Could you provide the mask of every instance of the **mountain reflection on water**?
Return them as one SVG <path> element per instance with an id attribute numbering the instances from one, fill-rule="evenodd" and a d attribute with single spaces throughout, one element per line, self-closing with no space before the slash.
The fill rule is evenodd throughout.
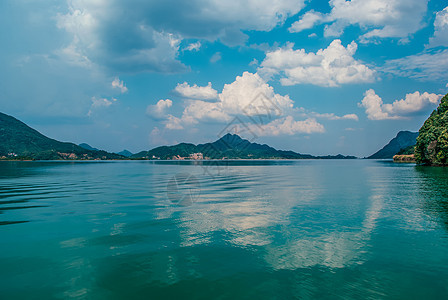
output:
<path id="1" fill-rule="evenodd" d="M 5 298 L 91 298 L 108 299 L 177 298 L 182 297 L 203 299 L 298 298 L 446 298 L 448 282 L 448 217 L 447 202 L 448 172 L 441 168 L 424 168 L 384 161 L 351 160 L 347 161 L 250 161 L 214 164 L 210 161 L 205 164 L 169 162 L 106 162 L 102 163 L 54 162 L 2 162 L 0 171 L 0 289 Z M 170 196 L 191 192 L 195 194 L 186 205 L 181 205 Z M 183 184 L 183 179 L 192 177 L 195 185 Z"/>

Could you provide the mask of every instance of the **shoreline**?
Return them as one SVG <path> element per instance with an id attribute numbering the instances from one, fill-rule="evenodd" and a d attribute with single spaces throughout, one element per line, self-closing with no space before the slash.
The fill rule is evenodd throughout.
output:
<path id="1" fill-rule="evenodd" d="M 214 162 L 218 161 L 222 162 L 227 161 L 280 161 L 291 161 L 314 160 L 366 160 L 363 158 L 321 158 L 317 157 L 315 158 L 277 158 L 255 159 L 246 158 L 234 159 L 204 159 L 200 160 L 188 159 L 179 160 L 167 159 L 139 159 L 141 158 L 133 159 L 94 159 L 90 160 L 86 159 L 82 160 L 70 159 L 48 160 L 18 159 L 0 159 L 0 161 L 6 161 L 10 162 L 14 161 L 19 162 L 23 161 L 32 162 L 106 162 L 135 161 L 168 162 Z"/>

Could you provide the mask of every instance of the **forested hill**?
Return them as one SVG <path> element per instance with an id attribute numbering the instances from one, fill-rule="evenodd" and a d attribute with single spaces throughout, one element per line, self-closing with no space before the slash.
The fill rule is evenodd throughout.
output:
<path id="1" fill-rule="evenodd" d="M 38 159 L 47 160 L 70 159 L 119 159 L 123 156 L 103 151 L 87 150 L 73 143 L 65 142 L 61 142 L 47 137 L 22 122 L 11 116 L 0 112 L 0 158 L 7 159 Z"/>
<path id="2" fill-rule="evenodd" d="M 420 129 L 415 150 L 415 154 L 416 162 L 422 164 L 448 166 L 448 94 L 442 98 L 438 108 L 432 112 L 432 113 Z"/>

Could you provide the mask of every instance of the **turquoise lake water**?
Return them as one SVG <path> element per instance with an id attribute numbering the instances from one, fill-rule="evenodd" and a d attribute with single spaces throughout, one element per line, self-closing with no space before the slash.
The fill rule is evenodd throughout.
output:
<path id="1" fill-rule="evenodd" d="M 448 168 L 426 167 L 382 161 L 358 160 L 300 160 L 296 161 L 236 161 L 219 164 L 212 162 L 154 162 L 146 161 L 124 162 L 0 162 L 0 299 L 448 299 Z"/>

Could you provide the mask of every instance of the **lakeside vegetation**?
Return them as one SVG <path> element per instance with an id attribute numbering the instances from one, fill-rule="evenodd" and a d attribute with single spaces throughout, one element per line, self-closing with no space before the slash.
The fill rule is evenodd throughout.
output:
<path id="1" fill-rule="evenodd" d="M 442 98 L 437 109 L 433 111 L 429 118 L 424 123 L 419 132 L 415 149 L 415 157 L 418 164 L 446 166 L 448 165 L 448 94 Z"/>

